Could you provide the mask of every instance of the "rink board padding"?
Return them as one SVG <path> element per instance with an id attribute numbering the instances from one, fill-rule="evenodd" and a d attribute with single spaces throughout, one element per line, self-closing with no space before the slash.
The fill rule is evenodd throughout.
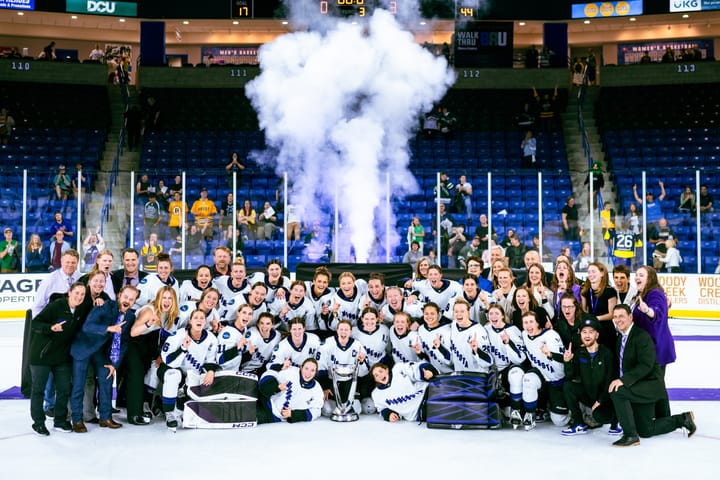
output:
<path id="1" fill-rule="evenodd" d="M 451 401 L 437 400 L 429 398 L 426 404 L 426 422 L 428 428 L 443 429 L 495 429 L 501 427 L 500 410 L 497 403 L 493 402 Z"/>
<path id="2" fill-rule="evenodd" d="M 183 419 L 182 423 L 184 428 L 216 429 L 237 429 L 254 427 L 257 423 L 257 419 L 256 400 L 249 400 L 231 401 L 197 401 L 191 400 L 186 402 L 184 406 Z"/>
<path id="3" fill-rule="evenodd" d="M 496 395 L 496 375 L 493 371 L 487 374 L 479 373 L 463 373 L 447 375 L 439 375 L 430 380 L 428 390 L 428 399 L 450 401 L 479 402 L 487 402 L 495 399 Z"/>
<path id="4" fill-rule="evenodd" d="M 190 386 L 191 380 L 188 381 L 187 393 L 191 399 L 199 401 L 211 401 L 228 400 L 232 401 L 249 400 L 256 400 L 258 397 L 258 379 L 256 375 L 243 372 L 219 371 L 215 373 L 214 382 L 210 385 L 194 385 Z"/>

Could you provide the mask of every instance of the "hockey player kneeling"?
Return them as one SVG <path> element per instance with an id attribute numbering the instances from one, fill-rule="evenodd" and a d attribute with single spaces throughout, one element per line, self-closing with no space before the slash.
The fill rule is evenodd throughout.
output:
<path id="1" fill-rule="evenodd" d="M 180 412 L 176 410 L 177 397 L 179 388 L 184 385 L 188 373 L 203 374 L 202 385 L 211 385 L 214 380 L 215 370 L 220 369 L 216 363 L 217 345 L 217 338 L 206 330 L 206 317 L 204 311 L 196 310 L 191 313 L 188 327 L 168 337 L 162 348 L 162 358 L 163 362 L 158 369 L 158 377 L 162 379 L 162 409 L 165 414 L 167 427 L 173 431 L 177 428 Z"/>
<path id="2" fill-rule="evenodd" d="M 376 363 L 371 370 L 371 374 L 375 380 L 376 386 L 372 393 L 372 398 L 377 409 L 385 421 L 396 422 L 402 419 L 413 421 L 423 421 L 425 416 L 423 409 L 426 390 L 428 386 L 428 381 L 438 374 L 437 370 L 429 363 L 412 363 L 396 363 L 392 369 L 381 363 Z"/>
<path id="3" fill-rule="evenodd" d="M 551 421 L 558 426 L 566 426 L 569 420 L 569 416 L 563 393 L 564 373 L 564 346 L 558 333 L 554 330 L 542 328 L 534 311 L 529 311 L 522 315 L 523 329 L 523 340 L 527 357 L 532 367 L 523 376 L 522 398 L 525 408 L 525 412 L 522 424 L 526 431 L 535 428 L 539 394 L 542 390 L 547 398 Z"/>
<path id="4" fill-rule="evenodd" d="M 307 358 L 302 364 L 300 368 L 291 366 L 279 371 L 269 370 L 264 373 L 259 381 L 260 398 L 258 402 L 257 417 L 259 423 L 287 422 L 292 423 L 317 420 L 320 416 L 324 400 L 322 389 L 315 378 L 318 370 L 317 361 L 313 358 Z"/>

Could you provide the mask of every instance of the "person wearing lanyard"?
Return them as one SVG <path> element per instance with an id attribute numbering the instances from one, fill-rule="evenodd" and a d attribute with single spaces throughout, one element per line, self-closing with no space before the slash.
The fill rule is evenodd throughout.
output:
<path id="1" fill-rule="evenodd" d="M 593 262 L 588 266 L 587 279 L 583 285 L 581 292 L 581 298 L 583 311 L 594 315 L 600 323 L 601 327 L 601 333 L 599 342 L 612 350 L 614 348 L 616 337 L 615 329 L 612 322 L 612 313 L 613 309 L 617 303 L 617 293 L 615 289 L 610 286 L 608 271 L 604 264 L 597 262 Z"/>

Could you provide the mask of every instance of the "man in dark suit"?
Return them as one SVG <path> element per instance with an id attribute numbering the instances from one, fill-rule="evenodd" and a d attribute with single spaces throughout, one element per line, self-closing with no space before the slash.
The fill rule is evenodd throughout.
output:
<path id="1" fill-rule="evenodd" d="M 113 376 L 124 355 L 130 340 L 130 330 L 135 320 L 135 313 L 131 309 L 135 302 L 139 292 L 135 287 L 129 285 L 120 289 L 117 302 L 110 300 L 99 306 L 94 307 L 90 312 L 81 330 L 77 333 L 70 350 L 73 360 L 73 384 L 71 396 L 71 403 L 73 431 L 77 433 L 86 433 L 87 429 L 83 421 L 83 399 L 88 366 L 92 363 L 98 383 L 99 426 L 116 430 L 123 425 L 112 420 L 112 392 Z"/>
<path id="2" fill-rule="evenodd" d="M 136 249 L 129 247 L 131 248 L 125 248 L 122 252 L 122 260 L 123 268 L 116 270 L 111 273 L 112 284 L 116 295 L 117 295 L 122 287 L 128 284 L 137 287 L 140 282 L 148 273 L 139 270 L 139 254 Z"/>
<path id="3" fill-rule="evenodd" d="M 695 433 L 696 429 L 693 412 L 687 412 L 677 415 L 655 418 L 655 404 L 659 401 L 667 401 L 667 393 L 662 374 L 656 360 L 655 347 L 651 337 L 643 329 L 634 327 L 630 306 L 619 304 L 613 310 L 613 321 L 620 334 L 617 339 L 616 350 L 619 366 L 619 377 L 610 383 L 609 391 L 620 424 L 623 429 L 623 436 L 612 445 L 619 446 L 628 446 L 639 445 L 639 436 L 644 438 L 671 432 L 678 428 L 685 428 L 689 437 Z"/>

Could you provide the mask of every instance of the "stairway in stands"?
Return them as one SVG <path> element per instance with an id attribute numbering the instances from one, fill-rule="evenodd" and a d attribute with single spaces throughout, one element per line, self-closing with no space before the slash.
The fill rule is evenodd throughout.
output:
<path id="1" fill-rule="evenodd" d="M 119 160 L 119 169 L 117 181 L 113 187 L 112 206 L 109 210 L 109 216 L 103 221 L 103 230 L 106 247 L 116 255 L 116 262 L 119 262 L 118 254 L 126 245 L 126 234 L 131 213 L 129 200 L 131 185 L 129 171 L 137 168 L 139 157 L 139 151 L 130 152 L 125 148 Z M 100 161 L 95 190 L 91 203 L 86 211 L 88 216 L 88 225 L 96 225 L 100 221 L 105 193 L 109 186 L 111 172 L 119 141 L 120 130 L 124 120 L 125 104 L 119 85 L 108 85 L 108 94 L 110 101 L 112 124 L 108 132 L 103 158 Z M 134 86 L 129 87 L 131 99 L 137 96 Z"/>
<path id="2" fill-rule="evenodd" d="M 581 133 L 578 128 L 577 111 L 578 98 L 574 89 L 569 96 L 566 112 L 562 116 L 562 124 L 566 145 L 569 169 L 572 181 L 574 194 L 579 213 L 580 226 L 587 232 L 590 228 L 590 220 L 594 221 L 594 236 L 595 258 L 605 261 L 605 248 L 597 212 L 591 217 L 589 213 L 589 186 L 584 183 L 588 174 L 588 160 L 584 153 Z M 583 116 L 590 144 L 592 159 L 601 163 L 604 173 L 605 185 L 602 191 L 603 202 L 615 205 L 616 201 L 614 190 L 606 164 L 599 131 L 595 121 L 594 112 L 595 104 L 600 92 L 600 87 L 588 87 L 585 96 L 582 106 Z M 585 234 L 583 240 L 589 240 L 589 233 Z M 573 252 L 574 256 L 579 252 Z"/>

